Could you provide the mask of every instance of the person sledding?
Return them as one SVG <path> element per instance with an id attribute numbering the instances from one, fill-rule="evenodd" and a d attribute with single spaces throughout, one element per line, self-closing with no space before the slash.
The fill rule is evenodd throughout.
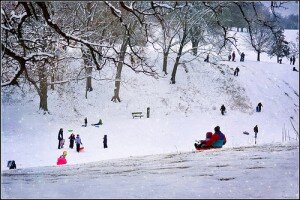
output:
<path id="1" fill-rule="evenodd" d="M 209 141 L 213 134 L 212 132 L 207 132 L 206 135 L 206 139 L 204 140 L 196 141 L 198 142 L 194 144 L 195 148 L 199 148 L 204 147 L 204 146 L 207 142 L 208 141 Z"/>
<path id="2" fill-rule="evenodd" d="M 90 124 L 93 126 L 98 126 L 103 124 L 101 118 L 98 123 L 94 124 Z"/>
<path id="3" fill-rule="evenodd" d="M 64 150 L 63 155 L 60 156 L 57 160 L 57 165 L 62 165 L 67 164 L 66 155 L 67 157 L 67 151 L 65 151 Z"/>
<path id="4" fill-rule="evenodd" d="M 195 143 L 195 148 L 198 150 L 204 149 L 217 148 L 223 148 L 221 147 L 227 143 L 226 138 L 224 134 L 220 131 L 220 127 L 218 126 L 217 125 L 214 129 L 215 133 L 211 135 L 211 137 L 206 140 L 204 141 L 206 142 L 199 143 L 202 145 L 197 145 L 197 143 Z M 211 134 L 207 134 L 208 137 Z"/>

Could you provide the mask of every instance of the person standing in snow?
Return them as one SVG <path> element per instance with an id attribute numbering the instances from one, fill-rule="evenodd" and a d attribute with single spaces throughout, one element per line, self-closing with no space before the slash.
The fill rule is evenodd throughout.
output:
<path id="1" fill-rule="evenodd" d="M 293 61 L 293 56 L 291 56 L 290 59 L 290 65 L 292 65 Z"/>
<path id="2" fill-rule="evenodd" d="M 104 148 L 108 148 L 107 143 L 107 135 L 104 135 L 103 142 Z"/>
<path id="3" fill-rule="evenodd" d="M 79 135 L 78 133 L 75 139 L 76 147 L 76 149 L 79 154 L 80 148 L 81 143 L 82 145 L 81 138 L 79 136 Z"/>
<path id="4" fill-rule="evenodd" d="M 239 70 L 239 68 L 237 66 L 234 72 L 234 76 L 238 76 Z"/>
<path id="5" fill-rule="evenodd" d="M 87 127 L 87 116 L 84 120 L 85 127 Z"/>
<path id="6" fill-rule="evenodd" d="M 240 60 L 242 62 L 244 62 L 245 55 L 244 52 L 242 52 Z"/>
<path id="7" fill-rule="evenodd" d="M 263 107 L 262 103 L 260 101 L 257 106 L 257 112 L 261 112 L 261 107 Z"/>
<path id="8" fill-rule="evenodd" d="M 228 61 L 232 60 L 231 59 L 231 54 L 229 54 L 228 57 Z"/>
<path id="9" fill-rule="evenodd" d="M 232 56 L 232 61 L 236 62 L 235 61 L 235 51 L 233 51 Z"/>
<path id="10" fill-rule="evenodd" d="M 296 60 L 295 56 L 292 57 L 293 61 L 292 59 L 293 65 L 295 65 L 295 60 Z"/>
<path id="11" fill-rule="evenodd" d="M 63 130 L 61 127 L 58 134 L 58 141 L 59 139 L 58 145 L 58 149 L 62 148 L 61 147 L 61 145 L 63 138 Z"/>
<path id="12" fill-rule="evenodd" d="M 256 143 L 257 135 L 258 131 L 258 127 L 257 124 L 254 128 L 255 138 L 255 145 Z"/>
<path id="13" fill-rule="evenodd" d="M 222 115 L 224 115 L 225 111 L 226 113 L 226 109 L 224 105 L 224 104 L 223 104 L 220 109 Z"/>
<path id="14" fill-rule="evenodd" d="M 209 53 L 204 61 L 205 62 L 209 62 Z"/>
<path id="15" fill-rule="evenodd" d="M 70 142 L 69 148 L 70 147 L 72 149 L 73 149 L 75 137 L 76 136 L 72 133 L 69 138 Z"/>

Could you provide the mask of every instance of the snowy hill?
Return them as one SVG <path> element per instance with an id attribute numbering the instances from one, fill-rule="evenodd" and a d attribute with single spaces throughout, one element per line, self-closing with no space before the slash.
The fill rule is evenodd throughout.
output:
<path id="1" fill-rule="evenodd" d="M 189 198 L 198 199 L 215 198 L 234 199 L 239 198 L 243 199 L 248 198 L 281 198 L 299 199 L 299 145 L 267 145 L 219 149 L 195 153 L 190 152 L 147 156 L 97 162 L 75 165 L 68 165 L 60 167 L 47 167 L 20 169 L 2 172 L 2 184 L 1 193 L 3 198 L 85 198 L 113 198 L 117 199 L 124 198 Z"/>
<path id="2" fill-rule="evenodd" d="M 276 64 L 276 58 L 271 59 L 263 53 L 260 62 L 255 61 L 257 56 L 243 43 L 242 36 L 241 32 L 240 46 L 246 55 L 245 62 L 234 62 L 222 61 L 214 63 L 205 63 L 200 59 L 179 66 L 175 85 L 169 84 L 171 68 L 174 61 L 169 62 L 169 74 L 164 78 L 157 79 L 133 73 L 130 69 L 124 68 L 122 74 L 121 103 L 114 103 L 110 101 L 113 94 L 114 81 L 93 81 L 94 90 L 88 93 L 88 99 L 85 99 L 85 80 L 61 85 L 68 91 L 65 95 L 54 91 L 48 95 L 48 105 L 51 115 L 41 115 L 38 110 L 38 97 L 34 91 L 29 91 L 25 94 L 19 92 L 12 95 L 12 99 L 6 98 L 10 88 L 2 89 L 1 170 L 6 170 L 7 160 L 16 160 L 17 168 L 22 168 L 42 166 L 55 166 L 57 158 L 64 149 L 68 151 L 68 164 L 74 164 L 126 157 L 191 151 L 194 141 L 204 138 L 206 132 L 211 131 L 217 125 L 221 126 L 221 131 L 226 134 L 228 141 L 224 148 L 254 145 L 254 138 L 253 127 L 257 124 L 259 128 L 258 139 L 258 144 L 271 144 L 283 142 L 283 132 L 287 132 L 289 137 L 285 142 L 298 140 L 292 125 L 299 131 L 299 73 L 293 72 L 288 60 L 283 60 L 283 64 Z M 85 152 L 79 154 L 68 147 L 69 128 L 81 136 Z M 61 150 L 57 149 L 57 135 L 60 128 L 64 128 L 65 148 Z M 132 119 L 131 112 L 142 111 L 145 117 L 147 107 L 150 107 L 150 118 Z M 96 78 L 113 77 L 115 68 L 108 68 Z M 286 31 L 287 38 L 294 42 L 298 31 Z M 104 135 L 108 136 L 108 149 L 103 149 L 102 139 Z M 255 108 L 258 102 L 262 102 L 263 108 L 261 113 L 256 113 Z M 100 117 L 103 121 L 104 125 L 98 128 L 89 125 L 98 122 Z M 222 104 L 226 106 L 227 112 L 225 116 L 221 115 L 219 109 Z M 233 71 L 237 65 L 241 69 L 238 77 L 233 76 Z M 84 117 L 88 118 L 88 128 L 82 127 Z M 242 131 L 248 131 L 251 135 L 243 135 Z M 155 52 L 149 52 L 155 61 Z M 160 67 L 162 63 L 158 62 L 156 66 Z M 296 68 L 299 69 L 299 65 L 296 61 Z"/>

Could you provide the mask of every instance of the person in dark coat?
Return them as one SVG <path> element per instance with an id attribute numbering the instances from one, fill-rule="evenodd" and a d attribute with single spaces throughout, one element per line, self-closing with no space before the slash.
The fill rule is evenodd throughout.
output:
<path id="1" fill-rule="evenodd" d="M 63 139 L 63 130 L 61 127 L 58 134 L 58 141 L 59 139 L 58 145 L 58 149 L 62 148 L 61 147 L 61 142 Z"/>
<path id="2" fill-rule="evenodd" d="M 293 61 L 293 56 L 291 56 L 290 59 L 290 65 L 292 65 Z"/>
<path id="3" fill-rule="evenodd" d="M 226 111 L 226 109 L 224 105 L 222 105 L 220 109 L 221 111 L 221 113 L 223 116 Z"/>
<path id="4" fill-rule="evenodd" d="M 294 55 L 293 57 L 293 61 L 292 59 L 293 65 L 295 65 L 295 61 L 296 59 Z"/>
<path id="5" fill-rule="evenodd" d="M 204 61 L 205 62 L 209 62 L 209 53 Z"/>
<path id="6" fill-rule="evenodd" d="M 87 125 L 87 116 L 84 120 L 85 128 Z"/>
<path id="7" fill-rule="evenodd" d="M 107 135 L 104 135 L 103 142 L 104 148 L 108 148 L 107 143 Z"/>
<path id="8" fill-rule="evenodd" d="M 228 61 L 232 60 L 231 59 L 231 54 L 229 54 L 228 57 Z"/>
<path id="9" fill-rule="evenodd" d="M 80 148 L 81 143 L 82 145 L 81 138 L 79 136 L 79 135 L 78 133 L 75 139 L 76 145 L 76 149 L 79 154 Z"/>
<path id="10" fill-rule="evenodd" d="M 233 51 L 232 56 L 232 61 L 235 61 L 235 51 Z"/>
<path id="11" fill-rule="evenodd" d="M 9 169 L 16 169 L 16 164 L 14 160 L 10 161 L 9 160 L 8 165 Z"/>
<path id="12" fill-rule="evenodd" d="M 72 149 L 73 149 L 75 137 L 76 136 L 72 133 L 69 138 L 70 142 L 69 148 L 70 147 Z"/>
<path id="13" fill-rule="evenodd" d="M 98 123 L 94 124 L 90 124 L 94 126 L 97 125 L 102 125 L 103 124 L 101 118 Z"/>
<path id="14" fill-rule="evenodd" d="M 243 62 L 244 62 L 245 55 L 243 51 L 241 54 L 241 56 L 240 61 Z"/>
<path id="15" fill-rule="evenodd" d="M 234 72 L 234 76 L 238 76 L 239 70 L 239 68 L 237 66 Z"/>
<path id="16" fill-rule="evenodd" d="M 257 112 L 261 112 L 261 107 L 263 107 L 262 103 L 260 101 L 257 106 Z"/>
<path id="17" fill-rule="evenodd" d="M 255 138 L 255 145 L 256 143 L 257 135 L 258 131 L 258 127 L 257 124 L 254 128 Z"/>

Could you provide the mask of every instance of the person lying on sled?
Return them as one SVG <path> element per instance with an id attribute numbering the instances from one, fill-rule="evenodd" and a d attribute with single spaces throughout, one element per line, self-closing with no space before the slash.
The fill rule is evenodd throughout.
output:
<path id="1" fill-rule="evenodd" d="M 206 143 L 202 143 L 200 147 L 197 147 L 196 142 L 195 144 L 195 148 L 199 149 L 200 148 L 220 148 L 224 145 L 226 144 L 226 138 L 224 134 L 220 131 L 220 127 L 218 126 L 217 125 L 214 129 L 215 133 L 213 134 L 212 135 L 209 139 L 204 142 Z"/>

